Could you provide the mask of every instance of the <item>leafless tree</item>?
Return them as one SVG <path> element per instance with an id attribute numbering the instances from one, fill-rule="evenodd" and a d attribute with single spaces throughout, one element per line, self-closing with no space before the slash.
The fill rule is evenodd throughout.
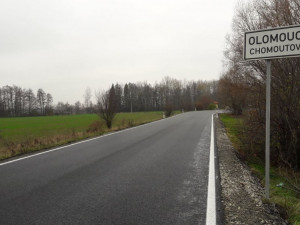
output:
<path id="1" fill-rule="evenodd" d="M 76 101 L 74 106 L 74 110 L 75 114 L 79 114 L 83 111 L 81 110 L 85 107 L 79 102 L 81 101 Z"/>
<path id="2" fill-rule="evenodd" d="M 236 72 L 230 76 L 236 76 L 245 78 L 249 87 L 247 95 L 247 105 L 250 111 L 247 119 L 252 122 L 248 124 L 248 137 L 254 137 L 258 128 L 264 130 L 265 110 L 265 95 L 266 67 L 263 60 L 251 61 L 240 63 L 243 59 L 243 33 L 247 31 L 268 28 L 300 24 L 300 0 L 251 0 L 238 6 L 233 23 L 233 32 L 228 38 L 228 47 L 225 53 L 228 69 Z M 272 161 L 296 169 L 300 169 L 300 109 L 299 105 L 300 99 L 300 58 L 289 58 L 287 59 L 276 59 L 272 60 L 271 115 L 271 126 L 272 150 L 271 148 Z M 263 144 L 263 137 L 257 138 L 253 146 Z"/>
<path id="3" fill-rule="evenodd" d="M 112 87 L 107 91 L 101 94 L 102 93 L 97 93 L 96 98 L 97 98 L 97 102 L 98 114 L 105 122 L 108 128 L 110 129 L 112 126 L 113 119 L 115 118 L 117 105 L 115 90 L 114 85 L 112 85 Z"/>
<path id="4" fill-rule="evenodd" d="M 45 113 L 45 105 L 47 101 L 47 96 L 44 90 L 40 88 L 39 90 L 38 88 L 37 95 L 37 99 L 40 111 L 40 112 L 43 116 Z"/>
<path id="5" fill-rule="evenodd" d="M 28 89 L 25 94 L 25 98 L 27 102 L 28 110 L 27 108 L 28 112 L 28 115 L 33 115 L 35 110 L 36 110 L 37 107 L 36 106 L 37 101 L 33 91 L 32 89 Z"/>
<path id="6" fill-rule="evenodd" d="M 220 100 L 222 101 L 223 105 L 229 106 L 232 110 L 233 114 L 237 115 L 241 115 L 244 109 L 247 105 L 246 106 L 248 92 L 249 92 L 247 83 L 244 76 L 240 76 L 241 73 L 236 70 L 236 68 L 232 67 L 228 72 L 223 75 L 222 76 L 219 81 L 219 88 Z"/>
<path id="7" fill-rule="evenodd" d="M 46 115 L 50 115 L 53 114 L 53 106 L 52 108 L 53 99 L 52 95 L 49 93 L 47 93 L 46 96 L 46 100 L 45 113 Z"/>
<path id="8" fill-rule="evenodd" d="M 86 89 L 83 98 L 84 96 L 84 103 L 86 111 L 88 112 L 92 111 L 90 109 L 91 105 L 91 101 L 92 93 L 90 87 L 87 87 Z"/>

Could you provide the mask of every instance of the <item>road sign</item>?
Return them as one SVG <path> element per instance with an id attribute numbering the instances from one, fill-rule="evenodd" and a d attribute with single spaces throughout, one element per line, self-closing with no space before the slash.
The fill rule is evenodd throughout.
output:
<path id="1" fill-rule="evenodd" d="M 267 72 L 266 75 L 266 133 L 265 156 L 265 194 L 267 199 L 269 199 L 270 158 L 270 109 L 271 87 L 271 58 L 280 58 L 293 57 L 300 56 L 300 25 L 295 25 L 297 26 L 282 27 L 253 31 L 245 32 L 244 37 L 244 60 L 265 59 Z"/>
<path id="2" fill-rule="evenodd" d="M 259 59 L 266 59 L 287 57 L 291 57 L 300 56 L 300 25 L 296 25 L 298 26 L 283 27 L 261 30 L 245 32 L 244 37 L 244 60 Z"/>

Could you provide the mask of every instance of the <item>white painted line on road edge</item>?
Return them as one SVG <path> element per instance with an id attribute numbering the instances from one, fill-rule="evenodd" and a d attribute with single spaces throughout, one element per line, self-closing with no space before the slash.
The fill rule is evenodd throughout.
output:
<path id="1" fill-rule="evenodd" d="M 215 225 L 216 223 L 216 197 L 215 178 L 215 164 L 214 145 L 214 123 L 213 119 L 214 115 L 212 115 L 211 135 L 209 164 L 209 174 L 208 189 L 207 202 L 206 221 L 206 225 Z"/>
<path id="2" fill-rule="evenodd" d="M 19 161 L 29 158 L 35 157 L 36 156 L 45 154 L 56 151 L 76 145 L 94 140 L 99 139 L 112 135 L 128 131 L 140 127 L 149 125 L 155 123 L 167 120 L 175 117 L 176 116 L 182 115 L 183 114 L 179 114 L 174 116 L 166 118 L 162 120 L 158 120 L 144 124 L 133 127 L 118 131 L 110 133 L 96 137 L 81 141 L 77 142 L 67 145 L 52 149 L 43 151 L 44 152 L 37 153 L 31 154 L 33 155 L 26 156 L 16 159 L 1 163 L 0 162 L 0 166 L 1 166 Z"/>

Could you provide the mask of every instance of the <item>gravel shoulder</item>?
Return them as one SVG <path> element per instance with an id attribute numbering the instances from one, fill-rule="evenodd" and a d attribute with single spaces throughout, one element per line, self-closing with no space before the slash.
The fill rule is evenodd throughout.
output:
<path id="1" fill-rule="evenodd" d="M 267 204 L 263 202 L 264 196 L 264 191 L 257 177 L 253 176 L 249 167 L 238 158 L 237 153 L 233 147 L 226 133 L 226 131 L 222 123 L 219 119 L 215 119 L 215 123 L 217 142 L 219 161 L 219 165 L 221 180 L 221 196 L 224 213 L 224 224 L 252 225 L 257 224 L 283 225 L 288 224 L 285 220 L 281 218 L 278 211 L 274 205 Z"/>

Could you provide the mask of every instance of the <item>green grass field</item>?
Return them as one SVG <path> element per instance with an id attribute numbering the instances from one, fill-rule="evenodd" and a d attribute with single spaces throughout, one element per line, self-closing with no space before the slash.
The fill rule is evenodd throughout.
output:
<path id="1" fill-rule="evenodd" d="M 99 135 L 105 133 L 122 129 L 146 123 L 157 120 L 162 119 L 163 112 L 138 112 L 136 113 L 119 113 L 117 114 L 113 123 L 112 129 L 108 130 L 105 126 L 104 122 L 100 120 L 96 114 L 70 115 L 58 116 L 31 117 L 9 118 L 0 118 L 0 159 L 8 158 L 17 155 L 24 153 L 51 147 L 68 143 L 78 140 Z"/>
<path id="2" fill-rule="evenodd" d="M 290 223 L 294 225 L 300 225 L 300 195 L 299 191 L 300 183 L 300 173 L 298 173 L 280 168 L 270 167 L 270 201 L 282 207 L 283 208 Z M 245 152 L 244 146 L 241 140 L 241 126 L 243 126 L 243 117 L 239 117 L 227 114 L 221 114 L 220 118 L 226 128 L 229 137 L 234 146 L 238 151 Z M 252 171 L 261 181 L 263 186 L 265 182 L 264 177 L 264 164 L 257 160 L 253 156 L 249 156 L 246 159 Z"/>
<path id="3" fill-rule="evenodd" d="M 243 147 L 240 136 L 241 134 L 241 129 L 240 129 L 243 125 L 243 118 L 241 117 L 235 117 L 229 114 L 221 114 L 220 117 L 222 121 L 226 128 L 227 132 L 227 133 L 235 148 L 235 149 L 239 150 Z"/>

